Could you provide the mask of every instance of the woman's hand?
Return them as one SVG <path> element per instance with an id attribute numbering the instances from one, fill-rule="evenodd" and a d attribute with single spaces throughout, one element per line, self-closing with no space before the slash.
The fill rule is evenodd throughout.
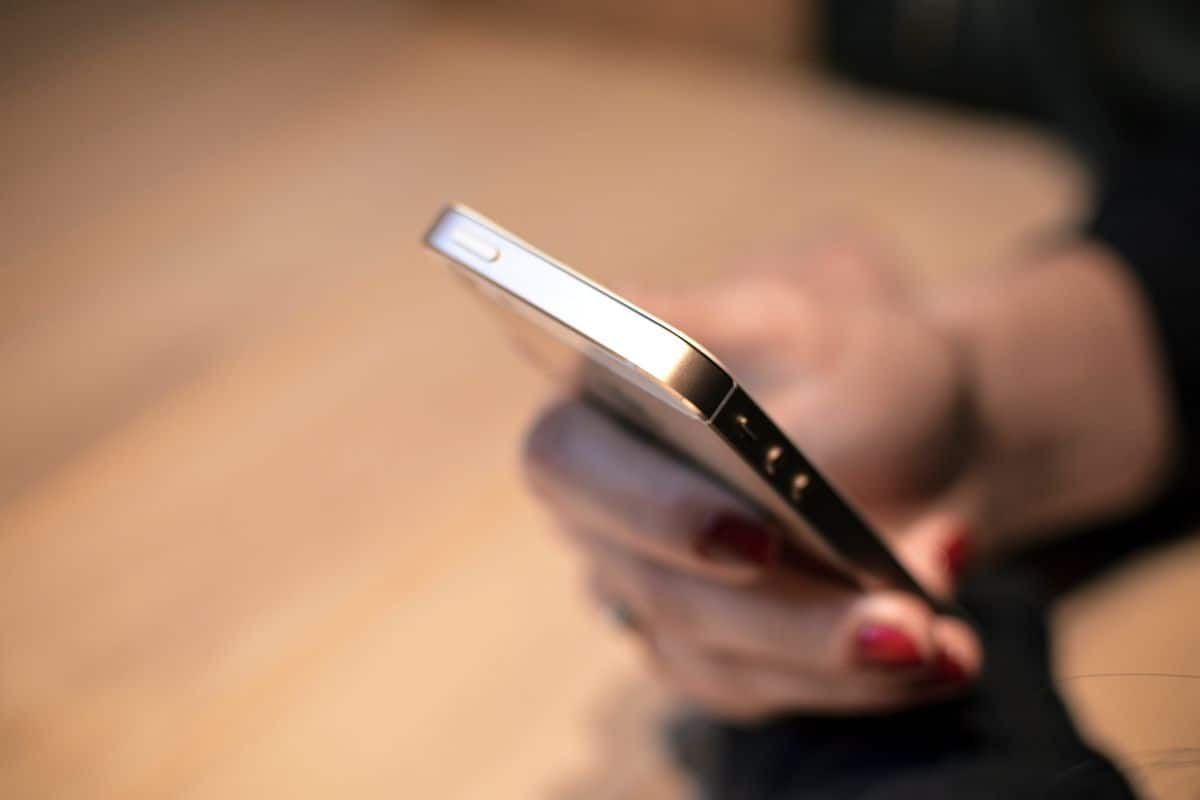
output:
<path id="1" fill-rule="evenodd" d="M 687 468 L 576 400 L 544 413 L 530 434 L 525 458 L 532 485 L 585 558 L 600 601 L 628 611 L 659 674 L 685 696 L 716 713 L 737 718 L 757 718 L 787 711 L 853 712 L 882 711 L 934 700 L 960 691 L 978 676 L 982 660 L 978 639 L 963 621 L 936 615 L 917 599 L 896 591 L 861 592 L 814 568 L 808 571 L 776 564 L 780 533 L 720 486 Z M 954 346 L 874 256 L 854 247 L 823 247 L 790 269 L 760 268 L 714 287 L 680 296 L 641 296 L 638 301 L 711 348 L 813 461 L 852 497 L 891 541 L 899 557 L 933 592 L 949 593 L 964 561 L 980 495 L 970 389 Z"/>

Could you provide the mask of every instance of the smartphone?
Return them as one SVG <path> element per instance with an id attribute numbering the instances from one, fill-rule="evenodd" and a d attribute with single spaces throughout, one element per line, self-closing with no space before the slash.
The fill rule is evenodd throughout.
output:
<path id="1" fill-rule="evenodd" d="M 930 595 L 909 573 L 864 518 L 783 433 L 716 358 L 687 335 L 534 248 L 481 215 L 459 204 L 441 210 L 425 237 L 426 247 L 447 259 L 457 273 L 496 311 L 516 346 L 540 367 L 631 429 L 728 487 L 767 517 L 784 533 L 784 560 L 811 563 L 815 559 L 863 589 L 890 588 L 913 593 L 938 610 L 953 612 L 952 606 Z"/>

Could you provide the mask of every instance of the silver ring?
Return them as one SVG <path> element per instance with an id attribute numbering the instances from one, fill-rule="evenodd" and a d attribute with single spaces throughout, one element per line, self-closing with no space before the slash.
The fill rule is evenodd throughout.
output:
<path id="1" fill-rule="evenodd" d="M 604 603 L 604 607 L 611 622 L 616 626 L 628 631 L 636 631 L 639 627 L 637 619 L 635 615 L 627 604 L 616 601 L 609 601 Z"/>

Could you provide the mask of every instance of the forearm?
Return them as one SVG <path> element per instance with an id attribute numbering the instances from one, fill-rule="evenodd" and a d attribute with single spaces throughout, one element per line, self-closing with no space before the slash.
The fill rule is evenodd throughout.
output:
<path id="1" fill-rule="evenodd" d="M 974 425 L 987 550 L 1017 546 L 1086 521 L 1129 512 L 1154 498 L 1170 468 L 1173 424 L 1170 397 L 1154 324 L 1139 288 L 1115 257 L 1099 247 L 1080 244 L 1033 256 L 1026 263 L 965 285 L 943 289 L 929 299 L 933 312 L 961 343 L 973 393 Z"/>

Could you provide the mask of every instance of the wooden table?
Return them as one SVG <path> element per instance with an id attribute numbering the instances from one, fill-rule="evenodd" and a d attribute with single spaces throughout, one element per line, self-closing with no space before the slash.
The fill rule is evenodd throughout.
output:
<path id="1" fill-rule="evenodd" d="M 862 223 L 892 238 L 927 280 L 998 258 L 1023 234 L 1078 214 L 1085 187 L 1075 166 L 1032 132 L 854 95 L 797 72 L 603 38 L 566 37 L 482 18 L 442 19 L 382 4 L 344 3 L 245 8 L 181 4 L 108 23 L 40 17 L 25 27 L 4 85 L 4 214 L 0 264 L 0 796 L 64 798 L 415 797 L 676 797 L 681 786 L 658 754 L 654 722 L 666 702 L 641 674 L 635 654 L 581 602 L 569 556 L 549 538 L 513 467 L 521 428 L 545 389 L 501 344 L 486 317 L 417 246 L 420 233 L 441 202 L 464 200 L 604 280 L 698 281 L 730 267 L 740 252 L 829 225 Z M 1064 608 L 1062 674 L 1123 669 L 1197 670 L 1196 644 L 1165 629 L 1162 599 L 1195 606 L 1195 546 L 1186 555 L 1158 554 Z M 1180 745 L 1200 705 L 1200 688 L 1148 686 L 1136 710 L 1118 682 L 1075 682 L 1067 688 L 1096 736 L 1124 753 Z M 1167 792 L 1189 776 L 1178 770 L 1146 778 Z"/>

